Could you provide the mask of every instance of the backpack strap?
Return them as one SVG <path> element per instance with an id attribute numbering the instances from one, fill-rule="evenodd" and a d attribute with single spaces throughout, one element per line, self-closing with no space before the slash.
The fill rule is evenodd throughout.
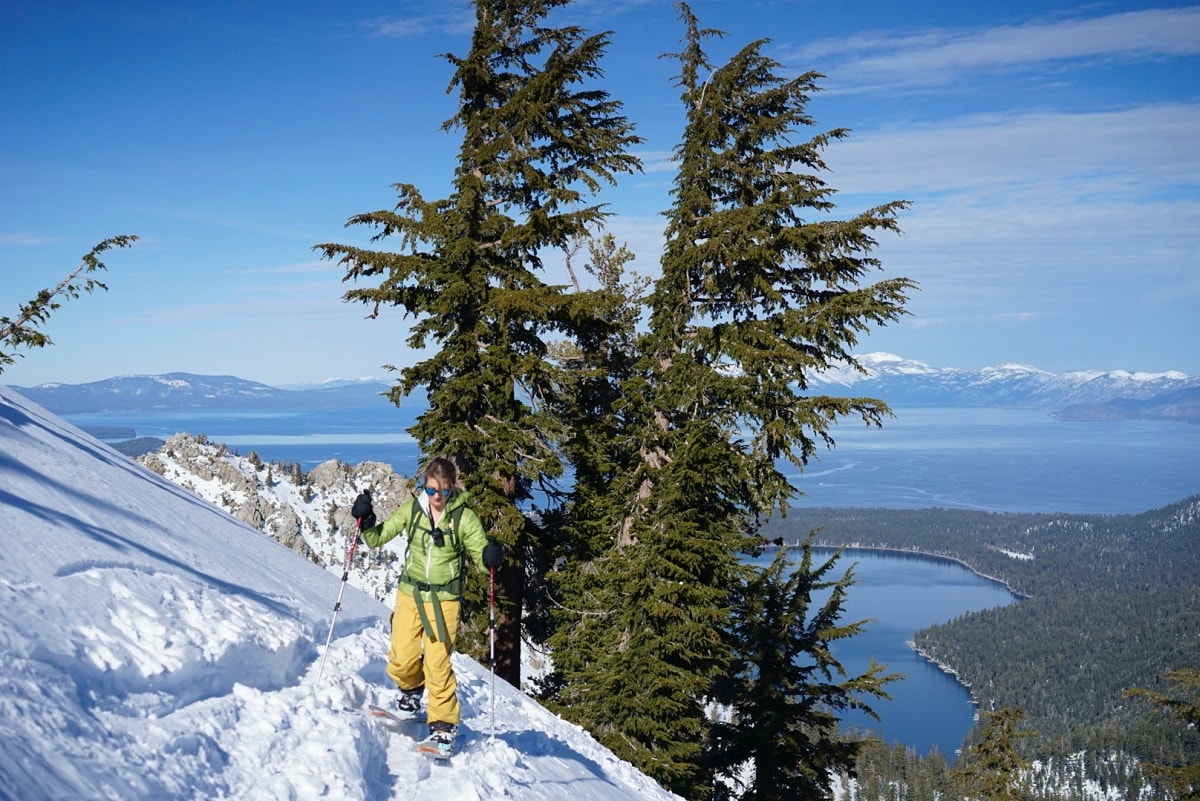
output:
<path id="1" fill-rule="evenodd" d="M 455 576 L 448 582 L 436 585 L 414 581 L 403 572 L 399 579 L 409 581 L 413 586 L 413 599 L 425 634 L 431 641 L 449 643 L 450 641 L 440 601 L 435 595 L 431 595 L 430 601 L 434 609 L 434 626 L 428 619 L 421 596 L 422 592 L 450 591 L 457 595 L 462 594 L 463 550 L 459 527 L 463 506 L 457 506 L 449 513 L 451 547 L 455 550 L 458 560 L 458 569 Z M 407 537 L 404 564 L 406 570 L 411 545 L 417 529 L 416 522 L 423 512 L 419 503 L 419 497 L 414 496 L 412 511 L 407 529 Z"/>

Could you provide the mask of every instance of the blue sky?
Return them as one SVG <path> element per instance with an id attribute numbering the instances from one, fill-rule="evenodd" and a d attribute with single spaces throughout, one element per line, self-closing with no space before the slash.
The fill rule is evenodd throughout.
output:
<path id="1" fill-rule="evenodd" d="M 438 53 L 466 54 L 473 17 L 465 2 L 204 2 L 7 0 L 0 16 L 0 315 L 62 279 L 94 244 L 114 234 L 136 234 L 140 242 L 106 256 L 108 291 L 66 303 L 45 328 L 56 344 L 21 358 L 0 376 L 5 383 L 84 382 L 120 375 L 177 371 L 233 375 L 281 386 L 339 377 L 386 376 L 381 365 L 414 361 L 404 342 L 407 323 L 395 309 L 367 321 L 363 307 L 342 303 L 342 273 L 311 250 L 318 242 L 362 242 L 366 233 L 343 227 L 350 215 L 393 206 L 393 182 L 417 183 L 428 198 L 446 195 L 459 138 L 439 127 L 453 112 L 449 66 Z M 906 320 L 865 337 L 858 351 L 888 351 L 940 367 L 977 368 L 1014 361 L 1056 372 L 1081 369 L 1200 372 L 1200 18 L 1200 5 L 1124 2 L 896 2 L 813 0 L 694 1 L 701 23 L 729 34 L 708 44 L 716 62 L 758 37 L 789 72 L 816 70 L 827 76 L 809 108 L 820 130 L 849 127 L 852 136 L 825 151 L 842 217 L 887 200 L 908 199 L 902 236 L 882 238 L 880 278 L 904 275 L 920 283 Z M 653 276 L 683 112 L 673 80 L 676 62 L 657 56 L 677 49 L 682 30 L 671 2 L 596 0 L 572 5 L 564 18 L 613 35 L 604 84 L 638 126 L 645 170 L 602 194 L 614 213 L 608 229 L 640 255 L 634 269 Z"/>

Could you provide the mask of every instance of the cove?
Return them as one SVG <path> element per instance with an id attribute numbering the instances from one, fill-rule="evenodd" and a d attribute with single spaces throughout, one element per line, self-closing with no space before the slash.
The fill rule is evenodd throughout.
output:
<path id="1" fill-rule="evenodd" d="M 976 718 L 969 691 L 949 674 L 916 653 L 909 645 L 916 630 L 956 618 L 963 613 L 1005 605 L 1017 599 L 1003 583 L 980 576 L 954 560 L 882 550 L 845 549 L 829 575 L 838 579 L 852 566 L 857 583 L 849 589 L 841 623 L 870 619 L 863 634 L 837 644 L 835 655 L 851 676 L 865 672 L 871 658 L 886 666 L 886 673 L 903 673 L 907 677 L 886 687 L 891 699 L 871 703 L 881 722 L 855 710 L 843 714 L 843 727 L 868 729 L 888 743 L 899 743 L 924 755 L 935 749 L 952 761 Z M 774 557 L 776 549 L 770 549 L 750 562 L 765 567 Z M 814 548 L 814 559 L 825 560 L 835 552 L 832 548 Z"/>

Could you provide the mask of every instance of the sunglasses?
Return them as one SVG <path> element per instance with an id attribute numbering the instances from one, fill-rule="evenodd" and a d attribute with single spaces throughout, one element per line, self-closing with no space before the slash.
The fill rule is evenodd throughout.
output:
<path id="1" fill-rule="evenodd" d="M 430 497 L 440 494 L 444 497 L 449 498 L 454 493 L 454 489 L 442 489 L 440 490 L 432 487 L 424 486 L 424 492 Z"/>

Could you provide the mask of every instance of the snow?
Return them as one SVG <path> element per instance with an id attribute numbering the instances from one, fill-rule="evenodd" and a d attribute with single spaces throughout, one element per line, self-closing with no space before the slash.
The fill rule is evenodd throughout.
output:
<path id="1" fill-rule="evenodd" d="M 1143 371 L 1131 372 L 1124 370 L 1099 371 L 1095 370 L 1080 370 L 1064 373 L 1063 377 L 1070 378 L 1082 382 L 1103 378 L 1139 383 L 1156 382 L 1186 381 L 1189 376 L 1179 371 L 1149 372 Z"/>
<path id="2" fill-rule="evenodd" d="M 1031 553 L 1019 552 L 1001 548 L 999 551 L 1011 559 L 1022 561 L 1031 561 L 1036 557 Z"/>
<path id="3" fill-rule="evenodd" d="M 866 372 L 855 369 L 844 363 L 838 362 L 814 377 L 821 382 L 846 386 L 851 386 L 860 381 L 877 378 L 883 375 L 922 375 L 937 374 L 938 370 L 922 362 L 905 359 L 897 355 L 885 352 L 874 352 L 855 356 L 856 360 Z"/>
<path id="4" fill-rule="evenodd" d="M 321 680 L 318 671 L 340 579 L 181 488 L 129 460 L 5 387 L 0 387 L 0 527 L 5 533 L 0 572 L 0 801 L 64 798 L 103 799 L 495 799 L 609 801 L 677 799 L 573 725 L 555 716 L 466 656 L 454 656 L 464 716 L 458 753 L 444 767 L 415 754 L 412 732 L 392 731 L 363 712 L 368 703 L 390 704 L 396 692 L 384 672 L 389 608 L 351 587 L 344 595 Z"/>

